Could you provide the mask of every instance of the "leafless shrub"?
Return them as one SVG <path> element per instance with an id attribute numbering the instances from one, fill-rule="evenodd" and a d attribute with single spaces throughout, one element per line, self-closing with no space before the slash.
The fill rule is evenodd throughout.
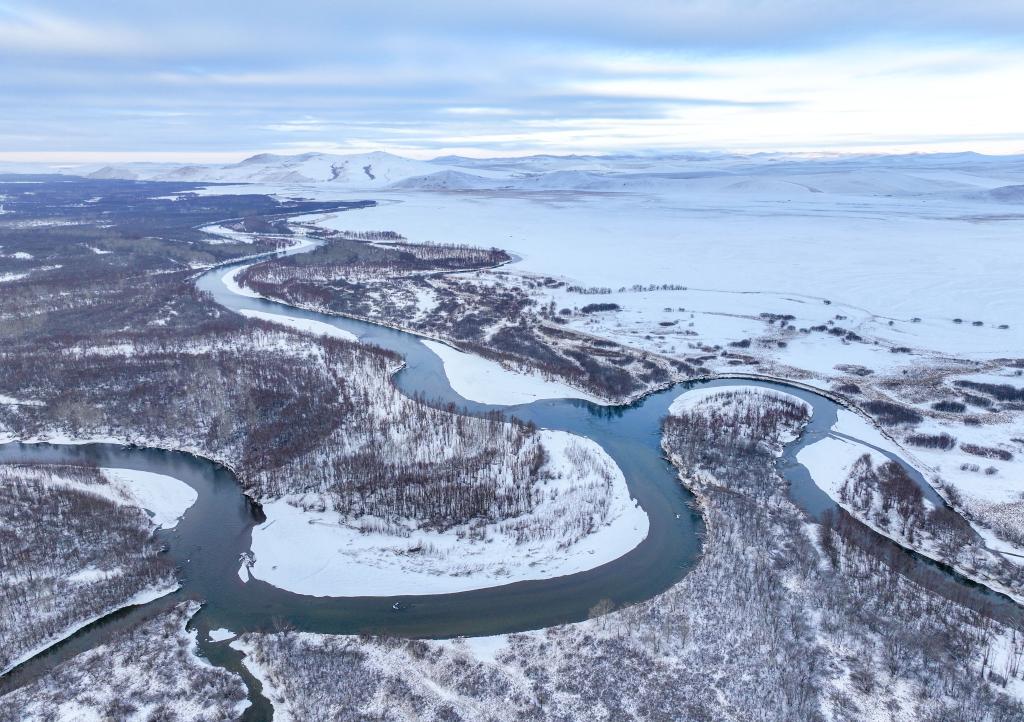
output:
<path id="1" fill-rule="evenodd" d="M 875 400 L 864 403 L 863 408 L 884 425 L 916 425 L 923 420 L 920 414 L 909 408 L 893 402 L 882 400 Z"/>
<path id="2" fill-rule="evenodd" d="M 934 434 L 936 435 L 924 434 L 914 434 L 906 437 L 907 443 L 926 448 L 949 450 L 955 447 L 956 443 L 955 438 L 946 433 Z"/>
<path id="3" fill-rule="evenodd" d="M 986 447 L 981 445 L 970 443 L 961 444 L 960 448 L 965 452 L 973 455 L 1005 461 L 1012 461 L 1014 457 L 1012 452 L 1006 450 L 993 447 Z"/>

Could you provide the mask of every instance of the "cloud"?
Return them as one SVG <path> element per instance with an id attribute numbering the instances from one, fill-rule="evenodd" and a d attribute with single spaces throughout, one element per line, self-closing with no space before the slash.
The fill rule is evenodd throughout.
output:
<path id="1" fill-rule="evenodd" d="M 458 116 L 509 116 L 517 114 L 513 109 L 502 107 L 466 106 L 461 107 L 456 107 L 442 108 L 442 112 Z"/>
<path id="2" fill-rule="evenodd" d="M 1024 71 L 1024 3 L 993 0 L 843 0 L 635 0 L 629 3 L 529 0 L 339 3 L 327 0 L 294 0 L 286 10 L 267 0 L 176 0 L 174 5 L 118 0 L 84 6 L 80 1 L 52 0 L 6 5 L 0 0 L 0 91 L 6 102 L 0 121 L 0 150 L 161 151 L 243 152 L 319 144 L 324 147 L 385 146 L 395 149 L 477 148 L 482 152 L 521 150 L 571 151 L 652 147 L 828 147 L 874 139 L 947 139 L 1013 142 L 1014 124 L 1024 113 L 1013 91 Z"/>
<path id="3" fill-rule="evenodd" d="M 245 58 L 313 64 L 348 54 L 364 57 L 367 65 L 376 57 L 422 56 L 432 52 L 441 61 L 444 49 L 475 44 L 482 50 L 511 44 L 536 43 L 562 49 L 653 50 L 711 52 L 776 51 L 829 46 L 878 38 L 974 38 L 1009 40 L 1024 38 L 1024 4 L 1016 0 L 700 0 L 633 0 L 627 3 L 586 0 L 492 0 L 486 3 L 464 0 L 380 0 L 374 3 L 337 2 L 332 0 L 295 0 L 283 11 L 279 4 L 265 0 L 238 1 L 178 0 L 173 4 L 110 0 L 85 6 L 78 0 L 44 0 L 0 7 L 4 44 L 34 51 L 60 52 L 63 47 L 117 55 L 129 51 L 183 59 L 187 56 Z"/>
<path id="4" fill-rule="evenodd" d="M 322 119 L 307 117 L 300 119 L 286 120 L 281 122 L 268 124 L 260 127 L 266 130 L 283 133 L 319 133 L 328 129 L 329 124 Z"/>
<path id="5" fill-rule="evenodd" d="M 0 5 L 0 55 L 18 53 L 56 55 L 99 55 L 106 56 L 138 53 L 145 49 L 144 37 L 138 33 L 126 28 L 113 25 L 97 25 L 52 13 Z"/>

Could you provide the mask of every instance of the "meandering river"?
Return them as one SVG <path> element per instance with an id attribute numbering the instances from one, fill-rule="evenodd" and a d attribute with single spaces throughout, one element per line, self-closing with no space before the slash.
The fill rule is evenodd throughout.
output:
<path id="1" fill-rule="evenodd" d="M 253 526 L 263 521 L 258 507 L 245 497 L 231 472 L 209 461 L 185 453 L 102 444 L 71 446 L 40 444 L 0 445 L 0 461 L 91 462 L 101 466 L 140 469 L 177 477 L 198 491 L 198 499 L 173 530 L 157 532 L 178 567 L 182 589 L 145 607 L 125 609 L 89 626 L 0 679 L 3 689 L 19 686 L 64 659 L 103 642 L 126 627 L 187 597 L 205 602 L 195 620 L 203 651 L 213 662 L 244 674 L 254 703 L 245 718 L 260 721 L 271 714 L 254 681 L 240 665 L 240 656 L 226 645 L 206 642 L 207 630 L 223 626 L 236 632 L 273 630 L 283 624 L 299 630 L 326 633 L 382 632 L 399 635 L 429 637 L 497 634 L 583 620 L 598 601 L 609 598 L 619 606 L 651 598 L 678 581 L 699 561 L 703 521 L 690 505 L 693 499 L 662 454 L 659 425 L 673 399 L 688 387 L 754 385 L 779 389 L 812 403 L 814 416 L 800 438 L 788 446 L 778 466 L 792 485 L 793 498 L 812 515 L 835 506 L 794 459 L 798 450 L 830 433 L 839 409 L 833 401 L 805 389 L 762 381 L 725 379 L 673 387 L 628 406 L 605 407 L 578 400 L 546 400 L 513 407 L 493 407 L 463 399 L 450 388 L 440 359 L 414 335 L 365 322 L 317 313 L 237 294 L 224 285 L 222 278 L 231 267 L 221 267 L 201 275 L 196 284 L 229 310 L 249 309 L 326 323 L 356 334 L 359 339 L 400 353 L 407 363 L 394 379 L 401 391 L 443 403 L 453 402 L 473 412 L 499 409 L 524 421 L 585 436 L 599 443 L 623 470 L 631 493 L 650 517 L 649 536 L 629 553 L 601 567 L 566 576 L 452 594 L 399 597 L 309 597 L 279 589 L 254 578 L 244 584 L 238 575 L 240 554 L 249 550 Z M 915 471 L 917 481 L 934 493 Z"/>

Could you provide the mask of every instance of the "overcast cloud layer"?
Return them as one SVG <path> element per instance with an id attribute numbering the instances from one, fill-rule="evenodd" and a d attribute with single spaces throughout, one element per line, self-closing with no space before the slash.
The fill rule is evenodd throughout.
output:
<path id="1" fill-rule="evenodd" d="M 10 159 L 108 157 L 238 158 L 255 151 L 384 149 L 425 157 L 455 152 L 479 155 L 686 149 L 781 150 L 962 150 L 1024 153 L 1024 1 L 729 0 L 600 2 L 520 0 L 516 2 L 196 2 L 0 2 L 0 156 Z"/>

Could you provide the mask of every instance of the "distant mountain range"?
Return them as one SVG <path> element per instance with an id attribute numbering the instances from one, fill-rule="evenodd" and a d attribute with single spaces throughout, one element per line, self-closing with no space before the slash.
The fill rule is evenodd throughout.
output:
<path id="1" fill-rule="evenodd" d="M 434 191 L 633 192 L 674 191 L 802 197 L 810 193 L 905 196 L 945 194 L 1003 203 L 1024 203 L 1024 156 L 987 156 L 971 153 L 835 156 L 760 153 L 748 156 L 710 152 L 592 156 L 539 155 L 520 157 L 481 159 L 447 156 L 428 161 L 414 160 L 383 152 L 344 155 L 313 153 L 294 155 L 258 154 L 237 163 L 223 165 L 155 163 L 97 164 L 59 167 L 24 164 L 0 168 L 0 172 L 59 172 L 103 179 L 153 180 L 265 185 L 283 188 L 316 186 L 355 191 L 378 189 Z"/>
<path id="2" fill-rule="evenodd" d="M 258 154 L 235 164 L 170 166 L 149 164 L 130 164 L 102 167 L 90 173 L 88 177 L 229 183 L 290 184 L 314 184 L 325 183 L 348 188 L 373 188 L 389 186 L 412 177 L 432 174 L 440 171 L 437 164 L 404 158 L 383 152 L 372 152 L 363 154 L 343 155 L 312 153 L 293 155 Z"/>

